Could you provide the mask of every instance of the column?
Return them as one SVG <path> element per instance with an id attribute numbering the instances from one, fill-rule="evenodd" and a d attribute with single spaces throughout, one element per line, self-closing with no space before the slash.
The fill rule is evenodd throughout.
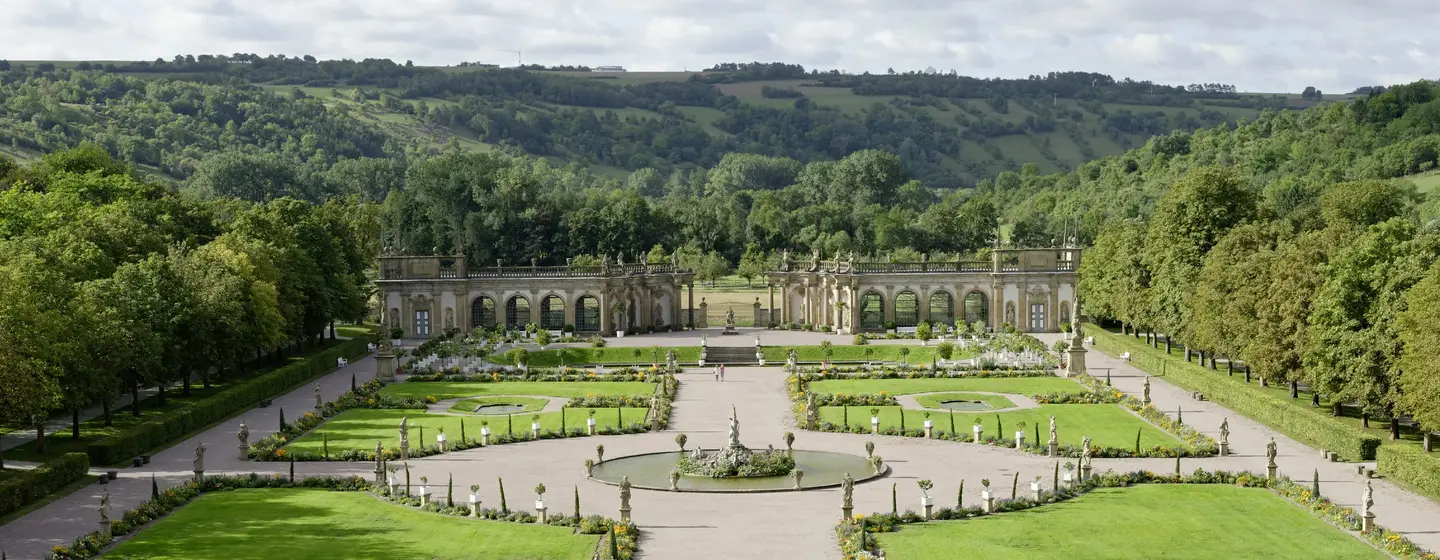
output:
<path id="1" fill-rule="evenodd" d="M 561 297 L 565 300 L 565 316 L 564 323 L 570 325 L 578 325 L 577 318 L 578 294 L 573 294 L 567 290 Z"/>
<path id="2" fill-rule="evenodd" d="M 781 296 L 781 323 L 788 323 L 792 321 L 790 285 L 788 280 L 782 282 L 780 286 Z"/>
<path id="3" fill-rule="evenodd" d="M 693 328 L 695 325 L 695 307 L 694 296 L 693 279 L 687 283 L 689 304 L 688 307 L 688 327 Z"/>
<path id="4" fill-rule="evenodd" d="M 609 335 L 613 334 L 614 330 L 613 321 L 613 312 L 612 308 L 613 297 L 609 289 L 602 289 L 599 293 L 600 315 L 600 330 L 602 334 Z"/>
<path id="5" fill-rule="evenodd" d="M 399 323 L 400 327 L 404 332 L 406 338 L 414 338 L 414 318 L 412 306 L 412 294 L 406 292 L 401 294 L 401 300 L 399 308 L 400 312 Z"/>
<path id="6" fill-rule="evenodd" d="M 769 305 L 768 309 L 769 321 L 766 322 L 775 322 L 775 315 L 774 311 L 775 307 L 774 285 L 767 282 L 767 295 L 769 299 Z"/>
<path id="7" fill-rule="evenodd" d="M 992 285 L 992 294 L 990 300 L 989 316 L 990 314 L 989 326 L 993 329 L 997 329 L 1003 320 L 1004 306 L 1004 286 L 997 278 Z"/>
<path id="8" fill-rule="evenodd" d="M 682 300 L 681 286 L 677 283 L 672 283 L 669 291 L 670 313 L 670 324 L 676 329 L 682 328 L 682 318 L 681 314 Z"/>
<path id="9" fill-rule="evenodd" d="M 531 289 L 529 298 L 530 306 L 530 319 L 528 323 L 540 324 L 541 302 L 541 293 L 537 290 Z"/>
<path id="10" fill-rule="evenodd" d="M 1060 308 L 1058 278 L 1052 274 L 1050 279 L 1049 286 L 1050 291 L 1049 306 L 1047 310 L 1046 325 L 1047 331 L 1052 332 L 1059 332 L 1059 320 Z"/>
<path id="11" fill-rule="evenodd" d="M 1022 332 L 1031 332 L 1029 321 L 1029 297 L 1028 290 L 1029 286 L 1027 282 L 1022 282 L 1018 289 L 1016 321 L 1016 327 Z"/>
<path id="12" fill-rule="evenodd" d="M 917 307 L 917 315 L 918 321 L 929 322 L 930 296 L 930 290 L 928 285 L 921 285 L 918 292 Z"/>

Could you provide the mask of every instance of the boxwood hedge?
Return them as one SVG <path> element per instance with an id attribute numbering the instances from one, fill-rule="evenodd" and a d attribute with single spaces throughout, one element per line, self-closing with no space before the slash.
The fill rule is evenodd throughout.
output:
<path id="1" fill-rule="evenodd" d="M 18 474 L 0 484 L 0 516 L 8 515 L 84 477 L 88 472 L 90 462 L 84 453 L 67 453 L 36 468 Z"/>
<path id="2" fill-rule="evenodd" d="M 1092 325 L 1086 325 L 1085 333 L 1094 336 L 1096 348 L 1115 356 L 1127 351 L 1131 354 L 1130 363 L 1154 375 L 1160 374 L 1162 362 L 1169 362 L 1164 368 L 1165 380 L 1187 390 L 1203 392 L 1206 397 L 1247 417 L 1280 431 L 1301 442 L 1314 447 L 1335 452 L 1347 460 L 1375 460 L 1381 439 L 1330 417 L 1328 413 L 1311 407 L 1306 403 L 1273 396 L 1236 382 L 1223 374 L 1219 375 L 1196 364 L 1165 356 L 1163 351 L 1150 347 L 1141 340 L 1108 332 Z"/>
<path id="3" fill-rule="evenodd" d="M 1404 482 L 1435 499 L 1440 500 L 1440 457 L 1426 452 L 1420 446 L 1394 444 L 1381 446 L 1378 455 L 1378 469 L 1388 478 Z"/>
<path id="4" fill-rule="evenodd" d="M 254 405 L 262 399 L 275 396 L 335 368 L 338 357 L 352 359 L 367 353 L 367 345 L 372 341 L 368 336 L 344 341 L 339 345 L 234 386 L 185 407 L 136 426 L 126 431 L 90 444 L 86 449 L 91 462 L 102 466 L 123 463 L 150 450 L 166 445 L 196 431 L 231 417 Z"/>

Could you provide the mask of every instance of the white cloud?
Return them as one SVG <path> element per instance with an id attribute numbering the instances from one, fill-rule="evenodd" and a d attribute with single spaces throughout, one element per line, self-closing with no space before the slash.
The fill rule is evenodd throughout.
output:
<path id="1" fill-rule="evenodd" d="M 1327 91 L 1346 91 L 1361 85 L 1440 77 L 1440 42 L 1431 31 L 1438 19 L 1421 0 L 1374 0 L 1364 3 L 1336 0 L 1212 0 L 1208 2 L 1158 2 L 1154 0 L 551 0 L 79 0 L 8 0 L 0 32 L 7 40 L 3 56 L 10 59 L 148 60 L 197 53 L 311 54 L 321 58 L 381 57 L 436 65 L 478 60 L 508 64 L 515 59 L 506 49 L 524 50 L 526 62 L 553 64 L 620 64 L 637 69 L 695 69 L 726 61 L 785 61 L 813 67 L 878 72 L 932 67 L 979 75 L 1018 77 L 1055 71 L 1084 70 L 1164 83 L 1225 82 L 1250 91 L 1299 91 L 1309 84 Z"/>

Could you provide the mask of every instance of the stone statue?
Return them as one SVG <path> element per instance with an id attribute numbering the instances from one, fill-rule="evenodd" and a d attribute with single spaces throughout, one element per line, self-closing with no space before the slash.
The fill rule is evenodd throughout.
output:
<path id="1" fill-rule="evenodd" d="M 796 350 L 792 348 L 789 352 L 787 359 L 788 365 L 793 368 L 798 364 L 798 354 Z"/>
<path id="2" fill-rule="evenodd" d="M 99 511 L 100 517 L 100 523 L 105 524 L 109 524 L 110 498 L 108 488 L 102 491 L 102 495 L 100 501 Z"/>
<path id="3" fill-rule="evenodd" d="M 396 329 L 400 327 L 399 317 L 395 314 L 391 314 L 390 321 L 390 325 L 392 329 Z"/>
<path id="4" fill-rule="evenodd" d="M 206 449 L 204 443 L 202 442 L 197 444 L 194 454 L 193 465 L 193 472 L 204 472 L 204 456 Z"/>
<path id="5" fill-rule="evenodd" d="M 623 250 L 617 253 L 617 264 L 620 266 L 624 266 L 625 263 L 623 257 Z"/>
<path id="6" fill-rule="evenodd" d="M 375 459 L 376 469 L 379 470 L 382 468 L 384 456 L 384 450 L 383 445 L 381 441 L 377 440 L 377 445 L 375 449 Z"/>
<path id="7" fill-rule="evenodd" d="M 807 428 L 813 430 L 817 428 L 818 422 L 818 407 L 814 398 L 814 394 L 807 392 L 806 407 L 806 414 Z"/>
<path id="8" fill-rule="evenodd" d="M 619 488 L 621 504 L 621 510 L 628 510 L 630 507 L 629 501 L 631 496 L 631 484 L 627 476 L 623 476 L 619 484 Z"/>
<path id="9" fill-rule="evenodd" d="M 847 472 L 842 480 L 842 507 L 848 509 L 853 508 L 853 498 L 854 480 L 848 472 Z"/>
<path id="10" fill-rule="evenodd" d="M 790 255 L 788 249 L 783 249 L 780 259 L 780 270 L 788 272 L 790 268 Z"/>
<path id="11" fill-rule="evenodd" d="M 819 248 L 812 251 L 812 256 L 808 270 L 810 272 L 816 272 L 819 268 L 819 262 L 821 257 Z"/>
<path id="12" fill-rule="evenodd" d="M 247 425 L 242 420 L 237 436 L 241 447 L 248 447 L 248 438 L 250 433 Z"/>
<path id="13" fill-rule="evenodd" d="M 1220 427 L 1220 443 L 1228 443 L 1228 436 L 1230 432 L 1228 425 L 1228 418 L 1224 418 Z"/>
<path id="14" fill-rule="evenodd" d="M 677 364 L 677 357 L 675 351 L 672 349 L 668 349 L 666 353 L 665 360 L 666 358 L 666 364 L 668 369 L 674 369 Z"/>
<path id="15" fill-rule="evenodd" d="M 449 331 L 454 329 L 454 316 L 452 308 L 446 308 L 445 313 L 445 330 Z"/>
<path id="16" fill-rule="evenodd" d="M 732 406 L 732 415 L 729 420 L 730 420 L 728 435 L 728 446 L 731 448 L 743 448 L 743 446 L 740 442 L 739 434 L 738 411 L 737 413 L 733 404 Z"/>
<path id="17" fill-rule="evenodd" d="M 1058 441 L 1057 434 L 1056 419 L 1054 415 L 1051 415 L 1049 419 L 1049 433 L 1050 437 L 1049 441 L 1054 442 Z"/>
<path id="18" fill-rule="evenodd" d="M 733 308 L 727 308 L 726 317 L 726 328 L 733 328 L 735 325 L 735 316 Z"/>
<path id="19" fill-rule="evenodd" d="M 1082 448 L 1081 457 L 1082 465 L 1089 463 L 1092 454 L 1091 443 L 1091 439 L 1088 435 L 1082 438 Z"/>
<path id="20" fill-rule="evenodd" d="M 315 401 L 315 406 L 317 409 L 323 407 L 323 402 L 321 389 L 321 385 L 317 382 L 314 389 Z"/>
<path id="21" fill-rule="evenodd" d="M 399 429 L 399 436 L 402 446 L 408 446 L 408 417 L 402 417 Z"/>
<path id="22" fill-rule="evenodd" d="M 856 261 L 856 255 L 854 251 L 853 250 L 849 252 L 847 261 L 852 264 Z"/>
<path id="23" fill-rule="evenodd" d="M 679 269 L 680 263 L 679 256 L 678 251 L 671 254 L 671 263 L 674 268 Z"/>
<path id="24" fill-rule="evenodd" d="M 1372 482 L 1367 479 L 1362 501 L 1363 507 L 1362 514 L 1369 515 L 1371 508 L 1374 504 Z"/>
<path id="25" fill-rule="evenodd" d="M 1276 466 L 1276 459 L 1278 452 L 1276 443 L 1273 437 L 1271 437 L 1269 442 L 1266 444 L 1267 468 Z"/>
<path id="26" fill-rule="evenodd" d="M 1149 404 L 1151 401 L 1150 394 L 1151 386 L 1150 381 L 1150 377 L 1146 376 L 1144 380 L 1143 391 L 1143 398 L 1142 400 L 1144 404 Z"/>
<path id="27" fill-rule="evenodd" d="M 603 256 L 602 254 L 602 266 L 608 267 L 610 264 L 610 258 L 608 254 L 604 254 Z"/>

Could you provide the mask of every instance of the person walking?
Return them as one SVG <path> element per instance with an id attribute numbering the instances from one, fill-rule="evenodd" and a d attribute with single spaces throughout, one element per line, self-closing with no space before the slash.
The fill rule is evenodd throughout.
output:
<path id="1" fill-rule="evenodd" d="M 719 382 L 720 378 L 720 365 L 718 364 L 712 368 L 712 371 L 715 381 Z"/>
<path id="2" fill-rule="evenodd" d="M 720 365 L 719 375 L 719 379 L 722 383 L 724 381 L 725 373 L 725 366 L 722 362 Z"/>

